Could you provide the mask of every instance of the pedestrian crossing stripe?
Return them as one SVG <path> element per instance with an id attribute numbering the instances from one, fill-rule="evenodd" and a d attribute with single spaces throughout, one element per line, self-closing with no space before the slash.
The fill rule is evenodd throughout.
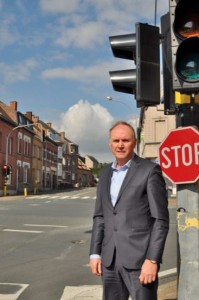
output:
<path id="1" fill-rule="evenodd" d="M 26 199 L 59 199 L 57 200 L 63 199 L 61 200 L 68 199 L 83 199 L 81 200 L 91 199 L 95 200 L 96 198 L 96 196 L 93 197 L 89 196 L 80 196 L 82 197 L 76 196 L 68 196 L 70 195 L 63 196 L 55 195 L 57 196 L 53 195 L 54 196 L 50 195 L 44 195 L 46 196 L 40 195 L 36 196 L 36 195 L 34 196 L 30 196 Z"/>
<path id="2" fill-rule="evenodd" d="M 18 298 L 29 285 L 29 284 L 10 283 L 1 283 L 0 281 L 0 300 L 17 300 Z"/>

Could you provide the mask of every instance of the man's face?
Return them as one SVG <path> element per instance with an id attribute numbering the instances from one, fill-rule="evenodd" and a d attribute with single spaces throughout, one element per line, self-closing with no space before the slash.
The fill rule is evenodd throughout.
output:
<path id="1" fill-rule="evenodd" d="M 134 135 L 130 127 L 129 127 L 125 125 L 121 124 L 111 130 L 110 136 L 110 140 L 109 144 L 110 148 L 118 163 L 119 164 L 123 165 L 132 158 L 133 152 L 136 144 L 136 140 Z"/>

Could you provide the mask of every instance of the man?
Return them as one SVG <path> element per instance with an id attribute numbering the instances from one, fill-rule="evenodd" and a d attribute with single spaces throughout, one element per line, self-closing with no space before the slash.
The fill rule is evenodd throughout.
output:
<path id="1" fill-rule="evenodd" d="M 97 192 L 97 196 L 93 221 L 93 227 L 90 251 L 90 267 L 94 275 L 102 275 L 103 291 L 103 300 L 127 300 L 130 296 L 135 300 L 157 300 L 158 275 L 157 275 L 162 258 L 165 242 L 169 227 L 168 203 L 166 194 L 165 183 L 159 166 L 134 154 L 134 150 L 136 143 L 135 133 L 132 126 L 126 122 L 120 121 L 115 124 L 110 130 L 110 148 L 115 158 L 115 162 L 101 171 Z"/>

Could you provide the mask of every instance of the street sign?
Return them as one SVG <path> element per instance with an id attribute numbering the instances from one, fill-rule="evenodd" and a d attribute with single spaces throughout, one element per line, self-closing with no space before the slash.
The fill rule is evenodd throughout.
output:
<path id="1" fill-rule="evenodd" d="M 172 182 L 177 184 L 190 183 L 195 182 L 199 177 L 199 132 L 196 127 L 190 127 L 183 127 L 173 130 L 161 144 L 159 150 L 159 155 L 160 165 L 165 176 L 169 178 Z"/>

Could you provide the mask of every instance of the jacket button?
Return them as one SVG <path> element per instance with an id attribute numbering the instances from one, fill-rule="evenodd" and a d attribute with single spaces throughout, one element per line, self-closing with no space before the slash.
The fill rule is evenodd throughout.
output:
<path id="1" fill-rule="evenodd" d="M 114 228 L 115 233 L 117 230 L 117 228 Z"/>
<path id="2" fill-rule="evenodd" d="M 113 214 L 116 215 L 117 215 L 117 212 L 114 211 Z"/>

